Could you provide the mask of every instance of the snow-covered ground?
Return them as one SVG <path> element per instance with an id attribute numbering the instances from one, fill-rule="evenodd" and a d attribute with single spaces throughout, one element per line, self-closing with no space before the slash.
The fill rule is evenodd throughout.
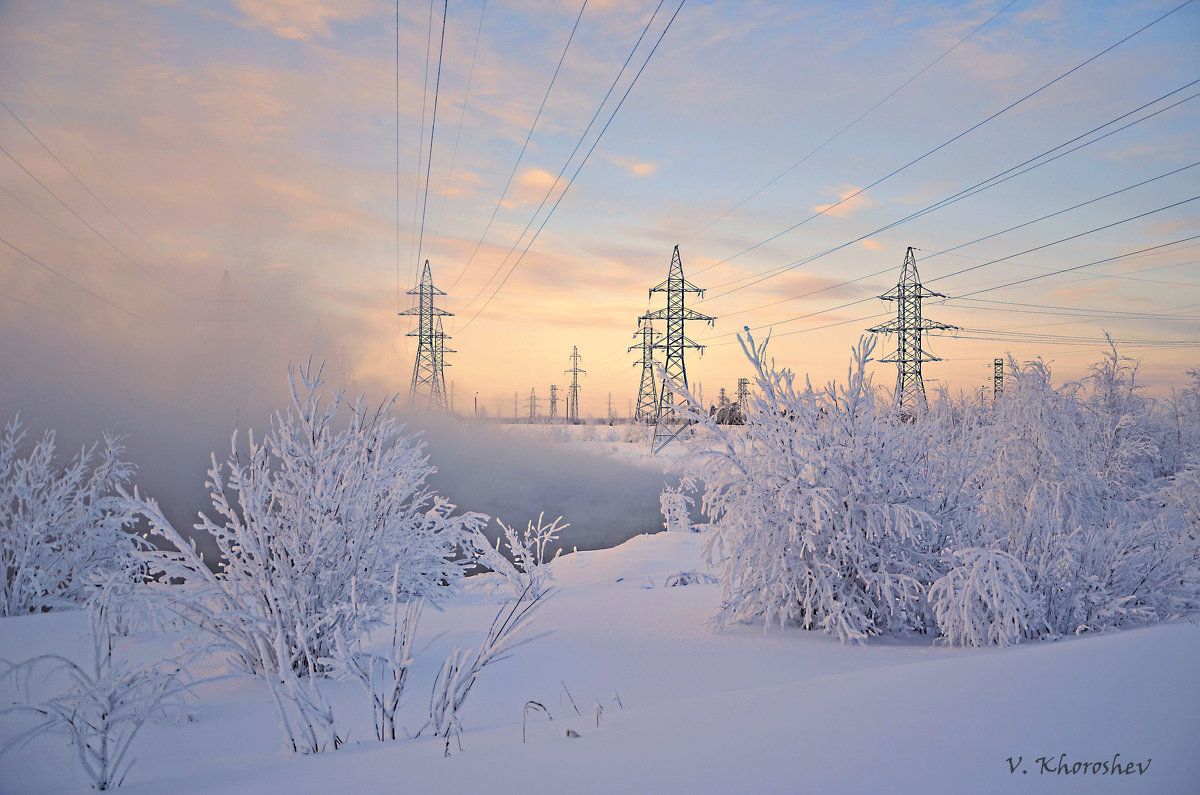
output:
<path id="1" fill-rule="evenodd" d="M 137 760 L 121 789 L 126 792 L 547 792 L 1123 792 L 1192 793 L 1200 791 L 1200 627 L 1186 622 L 1002 649 L 968 650 L 884 641 L 846 647 L 817 632 L 745 626 L 715 632 L 707 626 L 720 598 L 715 584 L 664 587 L 671 574 L 703 569 L 700 534 L 660 534 L 636 537 L 613 549 L 570 554 L 552 564 L 558 591 L 535 619 L 533 630 L 551 632 L 485 672 L 461 713 L 464 734 L 447 759 L 440 738 L 375 742 L 362 694 L 351 684 L 330 683 L 329 694 L 349 743 L 341 749 L 306 757 L 284 752 L 266 688 L 253 678 L 230 678 L 201 688 L 191 706 L 194 721 L 148 726 L 134 744 Z M 402 712 L 410 731 L 422 724 L 433 675 L 450 649 L 477 643 L 506 591 L 489 576 L 473 578 L 442 612 L 426 609 L 416 646 L 433 641 L 414 665 Z M 64 737 L 50 735 L 0 757 L 0 791 L 62 793 L 88 789 Z M 52 650 L 82 660 L 88 648 L 84 613 L 61 612 L 0 619 L 0 658 L 21 659 Z M 144 637 L 119 650 L 135 660 L 170 654 L 175 638 Z M 531 710 L 522 743 L 523 707 L 531 700 L 546 705 L 554 720 Z M 1129 775 L 1097 774 L 1074 763 L 1103 762 L 1110 772 L 1114 761 Z M 19 723 L 12 716 L 0 722 L 0 737 L 9 736 Z M 221 670 L 211 662 L 200 675 Z"/>

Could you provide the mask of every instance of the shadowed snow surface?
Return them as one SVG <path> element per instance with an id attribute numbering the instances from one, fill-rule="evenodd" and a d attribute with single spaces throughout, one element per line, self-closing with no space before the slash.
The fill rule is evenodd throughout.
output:
<path id="1" fill-rule="evenodd" d="M 484 672 L 462 713 L 463 751 L 446 758 L 436 737 L 376 744 L 357 686 L 330 682 L 329 694 L 350 741 L 342 750 L 306 757 L 284 753 L 265 688 L 245 677 L 205 686 L 193 703 L 194 723 L 148 725 L 134 747 L 138 759 L 121 791 L 128 793 L 245 792 L 476 792 L 485 793 L 692 792 L 1196 792 L 1200 774 L 1200 677 L 1200 629 L 1187 622 L 998 650 L 943 649 L 920 643 L 885 642 L 848 648 L 814 632 L 746 626 L 714 633 L 707 625 L 719 602 L 718 586 L 662 587 L 670 574 L 703 569 L 700 534 L 638 536 L 614 549 L 571 554 L 553 564 L 559 591 L 535 620 L 534 630 L 552 632 Z M 426 610 L 417 646 L 442 633 L 414 663 L 403 720 L 411 731 L 421 725 L 434 672 L 452 647 L 475 645 L 506 591 L 489 575 L 474 578 L 443 612 Z M 67 792 L 88 790 L 63 736 L 49 736 L 0 758 L 0 792 Z M 0 657 L 20 659 L 51 650 L 84 659 L 86 620 L 79 612 L 0 619 Z M 1056 770 L 1063 753 L 1067 762 L 1152 762 L 1142 776 L 1045 773 L 1037 757 L 1050 757 Z M 121 650 L 133 659 L 152 659 L 170 652 L 174 638 L 145 637 Z M 530 712 L 527 743 L 521 744 L 522 706 L 533 699 L 547 706 L 554 719 Z M 10 717 L 0 722 L 0 736 L 8 736 L 19 724 Z M 200 675 L 220 670 L 213 662 Z"/>

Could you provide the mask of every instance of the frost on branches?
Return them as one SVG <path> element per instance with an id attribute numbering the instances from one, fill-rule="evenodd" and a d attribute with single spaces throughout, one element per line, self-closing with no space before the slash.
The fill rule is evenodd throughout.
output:
<path id="1" fill-rule="evenodd" d="M 55 432 L 48 430 L 24 457 L 20 456 L 27 432 L 18 418 L 7 423 L 0 439 L 0 570 L 4 571 L 3 591 L 0 595 L 0 617 L 80 605 L 95 589 L 96 579 L 122 573 L 133 577 L 131 554 L 142 540 L 122 529 L 131 522 L 129 512 L 114 504 L 110 495 L 130 479 L 134 467 L 120 459 L 125 451 L 121 437 L 105 435 L 103 442 L 82 450 L 63 467 L 56 458 Z"/>
<path id="2" fill-rule="evenodd" d="M 478 531 L 488 518 L 477 513 L 453 514 L 456 507 L 427 488 L 427 480 L 433 471 L 421 443 L 388 413 L 393 401 L 368 411 L 361 399 L 349 408 L 343 429 L 334 428 L 342 394 L 325 404 L 320 396 L 321 376 L 311 365 L 291 373 L 292 406 L 274 416 L 270 430 L 260 442 L 251 432 L 246 450 L 239 450 L 236 432 L 224 466 L 214 456 L 207 480 L 215 513 L 201 515 L 196 530 L 212 535 L 222 556 L 212 571 L 190 543 L 167 521 L 155 501 L 134 494 L 125 502 L 148 520 L 151 533 L 168 541 L 177 551 L 145 554 L 154 570 L 186 582 L 173 596 L 177 613 L 199 631 L 211 633 L 245 672 L 266 673 L 299 699 L 304 694 L 298 680 L 325 671 L 339 633 L 350 636 L 387 604 L 394 590 L 400 598 L 439 601 L 461 577 L 474 549 L 486 543 Z"/>
<path id="3" fill-rule="evenodd" d="M 1200 438 L 1200 376 L 1163 407 L 1141 394 L 1136 364 L 1113 351 L 1091 369 L 1086 382 L 1054 387 L 1045 363 L 1010 361 L 1003 397 L 998 403 L 940 393 L 915 422 L 901 421 L 890 395 L 873 387 L 865 372 L 874 341 L 857 346 L 846 386 L 799 386 L 792 372 L 765 362 L 765 347 L 749 339 L 743 345 L 758 382 L 742 429 L 716 425 L 688 394 L 690 421 L 704 425 L 712 442 L 694 446 L 685 464 L 703 485 L 703 506 L 716 527 L 706 551 L 720 566 L 724 600 L 716 623 L 753 620 L 819 629 L 851 643 L 884 633 L 928 633 L 956 645 L 1002 645 L 1176 617 L 1200 610 L 1200 464 L 1192 440 Z"/>

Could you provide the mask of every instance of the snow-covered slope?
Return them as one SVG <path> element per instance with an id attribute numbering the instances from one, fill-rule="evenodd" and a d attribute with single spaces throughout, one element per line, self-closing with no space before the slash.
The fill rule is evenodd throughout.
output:
<path id="1" fill-rule="evenodd" d="M 707 626 L 721 598 L 715 584 L 664 587 L 671 574 L 703 569 L 700 535 L 662 533 L 637 537 L 614 549 L 570 554 L 552 564 L 559 590 L 536 619 L 535 629 L 553 633 L 517 651 L 514 657 L 486 670 L 463 711 L 463 749 L 444 759 L 438 738 L 376 743 L 359 693 L 352 685 L 330 684 L 329 692 L 350 743 L 340 750 L 306 757 L 283 753 L 266 691 L 253 679 L 232 679 L 203 687 L 192 707 L 194 722 L 148 727 L 135 746 L 138 759 L 122 789 L 127 792 L 718 792 L 1128 792 L 1185 793 L 1200 791 L 1200 688 L 1200 627 L 1183 623 L 997 650 L 944 649 L 922 644 L 876 641 L 864 647 L 843 646 L 818 633 L 747 626 L 715 632 Z M 403 718 L 411 730 L 421 725 L 433 674 L 451 648 L 476 644 L 506 590 L 479 576 L 442 612 L 426 611 L 417 645 L 435 639 L 414 665 Z M 58 792 L 87 790 L 64 738 L 46 737 L 0 758 L 0 792 Z M 87 647 L 83 614 L 53 613 L 0 620 L 0 657 L 19 660 L 48 650 L 82 657 Z M 171 639 L 145 638 L 124 651 L 135 659 L 168 653 Z M 1130 775 L 1095 774 L 1074 763 L 1104 762 L 1111 772 L 1114 759 Z M 522 708 L 531 700 L 545 705 L 554 719 L 530 710 L 522 744 Z M 18 724 L 10 717 L 0 722 L 0 736 L 8 736 Z"/>

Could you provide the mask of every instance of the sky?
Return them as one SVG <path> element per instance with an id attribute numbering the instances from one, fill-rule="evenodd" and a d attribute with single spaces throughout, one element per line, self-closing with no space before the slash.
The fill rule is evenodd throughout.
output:
<path id="1" fill-rule="evenodd" d="M 949 297 L 925 301 L 925 316 L 962 330 L 930 337 L 926 382 L 969 392 L 990 384 L 993 357 L 1046 358 L 1060 380 L 1078 379 L 1103 352 L 1105 331 L 1142 362 L 1142 379 L 1161 395 L 1200 359 L 1200 2 L 1140 2 L 841 3 L 589 0 L 476 0 L 444 3 L 293 0 L 0 2 L 0 414 L 60 430 L 74 444 L 116 427 L 143 468 L 194 468 L 237 427 L 259 427 L 287 398 L 287 366 L 323 360 L 328 385 L 377 397 L 408 392 L 416 350 L 408 291 L 426 258 L 445 298 L 455 410 L 505 416 L 527 414 L 531 389 L 545 414 L 552 383 L 565 391 L 573 346 L 581 352 L 583 415 L 627 414 L 640 383 L 633 337 L 678 244 L 687 278 L 708 292 L 688 304 L 716 321 L 690 324 L 689 379 L 710 401 L 751 373 L 735 335 L 748 325 L 776 361 L 819 383 L 845 377 L 851 346 L 895 307 L 874 298 L 893 286 L 909 245 L 927 286 Z M 874 364 L 876 383 L 893 385 L 894 365 Z M 983 188 L 941 208 L 936 203 L 982 184 Z"/>

